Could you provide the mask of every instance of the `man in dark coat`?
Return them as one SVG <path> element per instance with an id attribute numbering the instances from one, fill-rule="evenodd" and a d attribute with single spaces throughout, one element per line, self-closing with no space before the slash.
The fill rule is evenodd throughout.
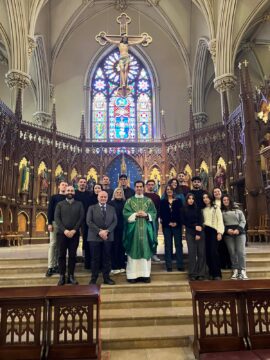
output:
<path id="1" fill-rule="evenodd" d="M 102 269 L 104 284 L 114 285 L 115 283 L 109 276 L 111 269 L 111 246 L 114 239 L 114 230 L 117 224 L 117 218 L 115 210 L 113 207 L 107 204 L 108 199 L 108 195 L 106 191 L 101 191 L 98 195 L 98 203 L 89 207 L 86 220 L 89 229 L 88 232 L 88 239 L 91 255 L 91 264 L 92 276 L 90 282 L 91 284 L 95 284 L 97 280 L 99 272 L 101 257 L 102 259 Z"/>

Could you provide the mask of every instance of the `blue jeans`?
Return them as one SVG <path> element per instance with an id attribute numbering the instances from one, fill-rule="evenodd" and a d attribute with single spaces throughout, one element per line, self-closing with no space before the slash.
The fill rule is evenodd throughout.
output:
<path id="1" fill-rule="evenodd" d="M 177 268 L 183 268 L 183 256 L 182 235 L 182 228 L 180 227 L 163 227 L 164 240 L 165 244 L 165 256 L 166 268 L 172 268 L 172 264 L 173 242 L 173 238 L 176 251 L 176 256 Z"/>

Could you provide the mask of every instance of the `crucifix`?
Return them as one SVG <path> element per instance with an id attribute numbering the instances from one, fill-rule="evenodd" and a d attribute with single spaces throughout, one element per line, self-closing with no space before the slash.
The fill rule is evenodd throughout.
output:
<path id="1" fill-rule="evenodd" d="M 119 50 L 120 54 L 119 64 L 120 74 L 120 85 L 117 91 L 118 95 L 122 97 L 126 97 L 130 92 L 128 85 L 128 76 L 130 59 L 130 55 L 128 51 L 129 45 L 133 45 L 140 44 L 143 46 L 148 46 L 152 41 L 152 37 L 146 33 L 142 33 L 139 35 L 128 35 L 128 25 L 131 21 L 131 18 L 125 13 L 121 13 L 121 15 L 117 17 L 117 21 L 120 25 L 120 35 L 112 35 L 105 33 L 107 32 L 102 31 L 95 37 L 96 41 L 103 46 L 109 43 L 118 45 Z"/>

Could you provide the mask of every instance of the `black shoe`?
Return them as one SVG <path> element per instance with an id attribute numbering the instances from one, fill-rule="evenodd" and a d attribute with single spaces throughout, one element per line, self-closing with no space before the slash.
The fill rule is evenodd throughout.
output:
<path id="1" fill-rule="evenodd" d="M 135 279 L 127 279 L 127 282 L 132 283 L 132 284 L 137 283 L 137 280 Z"/>
<path id="2" fill-rule="evenodd" d="M 108 278 L 106 279 L 104 279 L 104 284 L 113 285 L 115 285 L 115 281 L 111 280 L 113 279 Z"/>
<path id="3" fill-rule="evenodd" d="M 194 276 L 190 276 L 189 279 L 189 281 L 195 281 L 198 279 Z"/>
<path id="4" fill-rule="evenodd" d="M 59 268 L 60 267 L 56 266 L 52 269 L 54 274 L 59 274 Z"/>
<path id="5" fill-rule="evenodd" d="M 48 269 L 45 275 L 47 277 L 51 277 L 54 273 L 53 268 L 48 268 Z"/>
<path id="6" fill-rule="evenodd" d="M 60 275 L 60 278 L 58 282 L 58 286 L 62 286 L 65 285 L 65 276 L 64 275 Z"/>
<path id="7" fill-rule="evenodd" d="M 172 272 L 172 268 L 167 268 L 167 272 Z"/>
<path id="8" fill-rule="evenodd" d="M 199 281 L 204 281 L 205 279 L 205 277 L 203 276 L 199 276 L 195 279 Z"/>
<path id="9" fill-rule="evenodd" d="M 96 283 L 97 280 L 92 278 L 89 283 L 89 285 L 93 284 L 97 284 Z"/>
<path id="10" fill-rule="evenodd" d="M 146 278 L 142 278 L 142 281 L 145 283 L 151 283 L 151 278 L 149 277 L 144 277 Z"/>
<path id="11" fill-rule="evenodd" d="M 177 270 L 181 272 L 184 272 L 185 271 L 184 267 L 178 267 Z"/>
<path id="12" fill-rule="evenodd" d="M 78 283 L 76 279 L 75 279 L 73 275 L 68 275 L 67 282 L 67 284 L 78 285 Z"/>
<path id="13" fill-rule="evenodd" d="M 218 280 L 216 281 L 221 280 L 223 279 L 219 276 L 215 276 L 214 278 L 213 276 L 213 280 Z"/>

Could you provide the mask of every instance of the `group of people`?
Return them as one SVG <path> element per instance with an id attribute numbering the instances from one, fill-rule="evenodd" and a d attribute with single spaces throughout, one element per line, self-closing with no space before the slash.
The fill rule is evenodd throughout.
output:
<path id="1" fill-rule="evenodd" d="M 159 223 L 161 224 L 164 237 L 166 271 L 173 271 L 173 241 L 175 246 L 176 263 L 178 271 L 184 271 L 182 235 L 184 225 L 188 250 L 188 272 L 190 280 L 221 279 L 221 268 L 225 266 L 233 268 L 232 279 L 247 279 L 245 260 L 245 218 L 243 212 L 235 206 L 231 199 L 218 188 L 214 188 L 212 195 L 202 188 L 202 179 L 198 176 L 192 177 L 192 190 L 185 182 L 185 173 L 180 173 L 177 178 L 170 179 L 161 198 L 155 191 L 155 181 L 150 179 L 145 184 L 140 179 L 134 183 L 134 190 L 128 186 L 127 175 L 120 175 L 119 186 L 114 190 L 110 188 L 110 178 L 104 174 L 101 184 L 95 183 L 92 193 L 86 190 L 88 181 L 82 177 L 78 182 L 77 190 L 63 181 L 59 185 L 59 193 L 51 197 L 48 209 L 48 229 L 50 233 L 50 243 L 48 255 L 48 269 L 46 277 L 59 272 L 60 276 L 58 285 L 77 284 L 74 274 L 80 233 L 83 239 L 84 264 L 86 269 L 91 269 L 90 283 L 95 285 L 100 271 L 102 271 L 104 283 L 111 285 L 116 284 L 110 275 L 126 271 L 127 282 L 134 283 L 139 281 L 151 283 L 151 261 L 160 261 L 157 255 L 157 242 Z M 66 257 L 67 249 L 69 254 L 68 261 L 68 275 L 66 279 Z"/>

